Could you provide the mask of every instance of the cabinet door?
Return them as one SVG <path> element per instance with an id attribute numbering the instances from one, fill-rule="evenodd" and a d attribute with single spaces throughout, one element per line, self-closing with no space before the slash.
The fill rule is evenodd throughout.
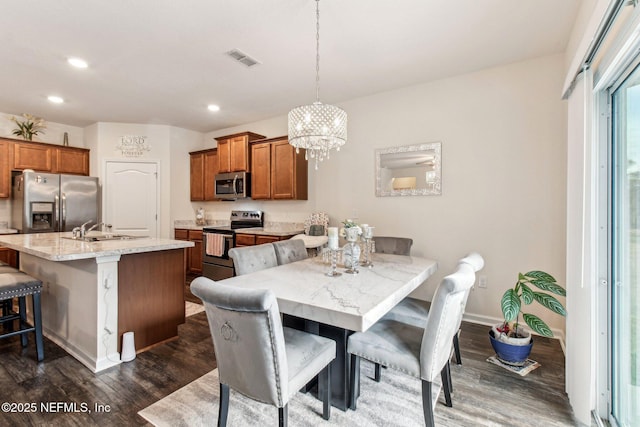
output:
<path id="1" fill-rule="evenodd" d="M 255 200 L 258 199 L 271 199 L 271 144 L 267 143 L 259 143 L 251 145 L 251 198 Z"/>
<path id="2" fill-rule="evenodd" d="M 14 163 L 13 168 L 21 170 L 24 169 L 33 169 L 37 171 L 50 172 L 52 171 L 52 148 L 43 145 L 23 143 L 14 143 Z"/>
<path id="3" fill-rule="evenodd" d="M 198 230 L 189 230 L 189 241 L 194 242 L 195 246 L 191 248 L 189 248 L 191 251 L 189 263 L 189 268 L 190 272 L 195 273 L 202 273 L 203 255 L 202 235 L 202 231 Z"/>
<path id="4" fill-rule="evenodd" d="M 257 245 L 276 242 L 280 240 L 280 237 L 274 236 L 257 235 L 256 238 L 256 245 Z"/>
<path id="5" fill-rule="evenodd" d="M 11 191 L 11 176 L 10 153 L 11 148 L 12 144 L 9 142 L 0 140 L 0 198 L 9 198 Z"/>
<path id="6" fill-rule="evenodd" d="M 271 144 L 272 152 L 272 169 L 271 173 L 272 199 L 297 199 L 297 184 L 296 157 L 295 148 L 289 144 L 287 140 L 274 142 Z"/>
<path id="7" fill-rule="evenodd" d="M 249 171 L 249 157 L 248 138 L 245 136 L 240 136 L 230 139 L 230 168 L 231 172 Z"/>
<path id="8" fill-rule="evenodd" d="M 89 175 L 89 151 L 84 149 L 64 148 L 55 148 L 53 155 L 53 165 L 52 172 L 57 173 L 63 173 L 83 175 Z"/>
<path id="9" fill-rule="evenodd" d="M 231 172 L 231 148 L 230 139 L 224 140 L 219 140 L 217 144 L 217 148 L 219 167 L 219 173 L 227 173 Z"/>
<path id="10" fill-rule="evenodd" d="M 18 252 L 12 249 L 4 247 L 0 247 L 0 261 L 4 262 L 15 268 L 19 268 L 18 265 Z"/>
<path id="11" fill-rule="evenodd" d="M 248 246 L 255 245 L 255 235 L 245 234 L 236 234 L 236 247 Z"/>
<path id="12" fill-rule="evenodd" d="M 218 173 L 219 165 L 217 150 L 213 150 L 205 153 L 204 156 L 204 180 L 203 184 L 204 192 L 204 200 L 209 201 L 215 200 L 215 175 Z"/>
<path id="13" fill-rule="evenodd" d="M 204 200 L 204 189 L 203 185 L 204 179 L 204 157 L 203 153 L 198 153 L 194 154 L 190 154 L 190 201 L 200 201 Z"/>

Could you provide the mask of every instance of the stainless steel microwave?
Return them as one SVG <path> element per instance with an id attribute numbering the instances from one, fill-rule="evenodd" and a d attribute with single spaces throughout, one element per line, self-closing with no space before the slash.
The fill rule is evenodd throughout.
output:
<path id="1" fill-rule="evenodd" d="M 215 197 L 219 199 L 228 199 L 232 200 L 250 197 L 250 174 L 246 172 L 235 172 L 229 173 L 219 174 L 215 176 Z"/>

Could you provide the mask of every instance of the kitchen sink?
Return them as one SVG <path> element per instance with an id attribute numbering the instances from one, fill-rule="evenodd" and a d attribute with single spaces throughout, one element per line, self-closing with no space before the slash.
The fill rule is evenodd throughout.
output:
<path id="1" fill-rule="evenodd" d="M 76 238 L 70 237 L 62 237 L 70 240 L 77 240 L 87 242 L 97 242 L 119 240 L 130 240 L 144 238 L 148 236 L 139 236 L 116 234 L 107 235 L 87 236 L 80 238 L 81 237 Z"/>

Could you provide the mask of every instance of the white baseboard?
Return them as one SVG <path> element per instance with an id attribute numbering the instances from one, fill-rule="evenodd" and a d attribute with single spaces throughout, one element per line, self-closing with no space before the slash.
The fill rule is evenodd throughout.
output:
<path id="1" fill-rule="evenodd" d="M 492 326 L 503 322 L 502 318 L 480 315 L 465 312 L 463 316 L 463 320 L 472 323 L 489 326 Z M 559 340 L 563 352 L 566 356 L 565 340 L 564 331 L 557 329 L 552 329 L 554 337 L 552 338 Z M 531 331 L 535 335 L 539 335 L 532 331 Z"/>

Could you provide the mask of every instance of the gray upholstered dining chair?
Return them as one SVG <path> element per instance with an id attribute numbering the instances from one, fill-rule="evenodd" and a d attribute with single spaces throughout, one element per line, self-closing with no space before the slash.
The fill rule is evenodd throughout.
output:
<path id="1" fill-rule="evenodd" d="M 371 239 L 373 239 L 376 253 L 383 253 L 401 255 L 410 255 L 410 253 L 413 242 L 412 238 L 395 237 L 379 236 L 375 236 Z"/>
<path id="2" fill-rule="evenodd" d="M 384 318 L 391 319 L 423 328 L 429 314 L 430 302 L 408 297 L 403 300 L 384 316 Z M 453 345 L 457 365 L 462 363 L 458 337 L 463 316 L 470 290 L 466 292 L 463 302 L 462 309 L 458 323 L 458 331 L 453 338 Z M 470 265 L 476 273 L 484 267 L 484 260 L 480 254 L 472 252 L 460 260 L 459 263 L 465 263 Z M 379 368 L 376 371 L 376 380 L 379 380 Z"/>
<path id="3" fill-rule="evenodd" d="M 347 351 L 351 354 L 350 393 L 350 407 L 355 410 L 359 386 L 360 366 L 360 359 L 363 358 L 400 371 L 420 379 L 422 383 L 422 402 L 426 426 L 434 426 L 434 402 L 432 398 L 432 384 L 440 373 L 447 406 L 452 407 L 450 393 L 450 372 L 448 367 L 451 351 L 451 342 L 455 333 L 465 294 L 471 287 L 476 279 L 473 268 L 468 263 L 459 263 L 456 271 L 443 279 L 436 290 L 427 321 L 423 328 L 418 327 L 390 319 L 381 319 L 365 332 L 357 332 L 349 337 Z"/>
<path id="4" fill-rule="evenodd" d="M 303 241 L 298 239 L 290 239 L 274 242 L 273 244 L 276 255 L 278 265 L 286 264 L 297 261 L 303 260 L 308 258 L 307 250 Z"/>
<path id="5" fill-rule="evenodd" d="M 278 266 L 275 249 L 271 243 L 259 245 L 233 248 L 229 250 L 229 255 L 233 261 L 236 275 L 242 275 L 269 268 Z"/>
<path id="6" fill-rule="evenodd" d="M 328 420 L 330 416 L 330 365 L 336 354 L 336 346 L 333 340 L 309 333 L 282 326 L 277 301 L 271 290 L 246 289 L 222 284 L 200 276 L 191 283 L 191 292 L 203 300 L 212 336 L 220 384 L 220 399 L 218 426 L 226 426 L 231 388 L 252 399 L 276 406 L 278 410 L 280 426 L 287 426 L 288 402 L 295 393 L 316 376 L 318 376 L 318 390 L 323 399 L 323 418 Z"/>

